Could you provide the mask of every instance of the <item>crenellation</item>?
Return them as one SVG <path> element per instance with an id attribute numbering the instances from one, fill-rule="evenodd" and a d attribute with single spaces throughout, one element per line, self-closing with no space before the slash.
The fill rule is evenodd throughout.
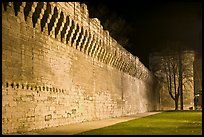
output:
<path id="1" fill-rule="evenodd" d="M 109 31 L 105 30 L 103 30 L 103 35 L 105 39 L 104 42 L 104 46 L 108 49 L 110 49 L 111 45 L 110 47 L 110 40 Z"/>
<path id="2" fill-rule="evenodd" d="M 138 79 L 142 79 L 143 74 L 142 76 L 143 73 L 142 70 L 139 70 L 139 74 Z"/>
<path id="3" fill-rule="evenodd" d="M 135 99 L 139 98 L 144 101 L 149 100 L 145 97 L 141 98 L 136 93 L 141 93 L 149 95 L 150 88 L 143 87 L 152 83 L 151 74 L 145 66 L 134 56 L 127 51 L 110 36 L 108 31 L 104 30 L 98 19 L 94 18 L 89 18 L 87 7 L 84 3 L 80 5 L 78 2 L 27 2 L 17 3 L 10 3 L 15 6 L 10 8 L 7 3 L 2 4 L 3 7 L 8 9 L 2 12 L 2 68 L 2 92 L 3 128 L 3 134 L 8 134 L 14 132 L 25 132 L 30 130 L 81 122 L 133 114 L 140 112 L 147 111 L 145 106 L 133 103 Z M 124 98 L 128 104 L 122 104 L 121 92 L 124 92 Z M 132 110 L 122 112 L 121 106 L 125 108 L 132 107 Z M 14 7 L 16 8 L 13 12 L 6 11 Z M 133 94 L 130 99 L 125 94 Z M 154 98 L 154 95 L 148 98 Z M 138 84 L 138 88 L 134 87 Z M 157 105 L 153 103 L 150 105 Z"/>
<path id="4" fill-rule="evenodd" d="M 133 67 L 132 62 L 130 62 L 130 65 L 128 71 L 129 74 L 131 75 L 135 74 L 133 73 L 134 69 L 134 65 Z"/>
<path id="5" fill-rule="evenodd" d="M 67 12 L 70 16 L 73 20 L 74 19 L 74 15 L 75 5 L 74 4 L 76 3 L 72 2 L 68 2 L 66 3 L 66 7 L 65 11 L 67 11 Z"/>
<path id="6" fill-rule="evenodd" d="M 80 7 L 80 3 L 75 2 L 74 7 L 74 19 L 76 22 L 80 24 L 81 22 L 81 16 Z"/>
<path id="7" fill-rule="evenodd" d="M 110 59 L 108 64 L 111 66 L 113 59 L 114 55 L 113 57 L 113 52 L 111 47 L 110 54 Z"/>
<path id="8" fill-rule="evenodd" d="M 13 2 L 12 5 L 13 3 L 14 13 L 15 11 L 15 16 L 18 16 L 18 14 L 20 11 L 20 7 L 22 4 L 22 2 Z"/>
<path id="9" fill-rule="evenodd" d="M 18 18 L 19 18 L 20 22 L 25 22 L 25 18 L 24 15 L 25 17 L 24 11 L 26 6 L 26 2 L 20 2 L 22 3 L 16 2 L 14 2 L 14 7 L 17 7 L 15 9 L 15 13 Z M 17 10 L 18 8 L 19 10 L 20 11 Z"/>
<path id="10" fill-rule="evenodd" d="M 102 62 L 105 63 L 106 58 L 108 57 L 107 51 L 108 50 L 104 49 L 104 54 L 102 58 Z"/>
<path id="11" fill-rule="evenodd" d="M 78 26 L 78 30 L 74 39 L 73 44 L 74 48 L 78 49 L 77 48 L 77 41 L 81 32 L 81 30 L 82 30 L 80 26 Z"/>
<path id="12" fill-rule="evenodd" d="M 97 33 L 99 29 L 100 31 L 100 21 L 96 18 L 89 18 L 90 23 L 90 27 L 91 31 L 96 31 Z"/>
<path id="13" fill-rule="evenodd" d="M 79 2 L 73 2 L 74 4 L 74 20 L 79 21 L 80 13 L 80 7 L 81 9 L 80 4 Z"/>
<path id="14" fill-rule="evenodd" d="M 113 65 L 116 69 L 117 68 L 117 64 L 118 58 L 116 54 L 114 61 L 113 60 Z"/>
<path id="15" fill-rule="evenodd" d="M 72 40 L 77 28 L 77 23 L 72 20 L 71 28 L 73 29 L 70 29 L 70 36 L 68 36 L 68 46 L 72 47 Z"/>
<path id="16" fill-rule="evenodd" d="M 119 55 L 117 61 L 116 66 L 119 71 L 121 70 L 118 68 L 120 68 L 121 58 Z"/>
<path id="17" fill-rule="evenodd" d="M 50 32 L 49 28 L 49 25 L 53 16 L 54 12 L 54 7 L 49 3 L 47 3 L 47 9 L 48 9 L 46 13 L 48 14 L 47 21 L 46 19 L 45 24 L 43 30 L 44 34 L 49 35 L 49 30 Z"/>
<path id="18" fill-rule="evenodd" d="M 90 49 L 89 55 L 92 57 L 93 57 L 94 51 L 95 50 L 97 45 L 98 45 L 98 37 L 96 37 L 98 36 L 94 37 L 92 43 L 89 45 L 92 45 Z"/>
<path id="19" fill-rule="evenodd" d="M 90 44 L 91 44 L 95 36 L 94 35 L 92 32 L 89 32 L 88 35 L 88 40 L 84 46 L 86 46 L 84 48 L 84 52 L 88 55 L 89 54 L 89 50 L 91 46 Z"/>
<path id="20" fill-rule="evenodd" d="M 105 53 L 105 49 L 102 47 L 102 49 L 99 55 L 99 61 L 102 62 L 103 62 L 103 57 Z"/>
<path id="21" fill-rule="evenodd" d="M 98 44 L 106 49 L 106 47 L 104 43 L 105 39 L 104 35 L 104 31 L 102 25 L 101 25 L 99 30 L 98 31 Z"/>
<path id="22" fill-rule="evenodd" d="M 123 71 L 124 61 L 122 58 L 119 68 L 120 71 Z"/>
<path id="23" fill-rule="evenodd" d="M 64 32 L 64 37 L 62 34 L 62 39 L 61 37 L 63 43 L 66 44 L 67 44 L 67 40 L 68 34 L 70 30 L 72 25 L 72 20 L 68 17 L 70 16 L 66 16 L 66 23 L 64 28 L 65 34 Z"/>
<path id="24" fill-rule="evenodd" d="M 124 69 L 125 72 L 128 73 L 128 69 L 130 65 L 128 60 L 127 62 L 126 60 L 126 65 Z"/>
<path id="25" fill-rule="evenodd" d="M 34 26 L 32 22 L 34 13 L 35 11 L 36 6 L 37 8 L 37 3 L 39 2 L 30 2 L 32 3 L 28 5 L 28 4 L 25 6 L 29 5 L 27 6 L 31 6 L 30 10 L 26 12 L 28 12 L 28 15 L 26 17 L 26 22 L 27 22 L 29 26 Z"/>
<path id="26" fill-rule="evenodd" d="M 60 18 L 60 22 L 58 22 L 57 26 L 58 26 L 55 31 L 56 31 L 55 36 L 58 41 L 62 41 L 62 39 L 64 36 L 63 37 L 62 34 L 63 33 L 63 36 L 65 34 L 65 31 L 64 33 L 62 31 L 65 27 L 66 24 L 67 26 L 66 22 L 67 24 L 66 16 L 63 11 L 62 13 L 61 11 Z M 58 27 L 58 31 L 57 29 Z"/>
<path id="27" fill-rule="evenodd" d="M 122 55 L 122 62 L 120 70 L 123 71 L 125 64 L 126 61 L 124 55 Z"/>
<path id="28" fill-rule="evenodd" d="M 99 61 L 99 56 L 102 49 L 102 48 L 103 47 L 99 46 L 95 56 L 97 60 L 98 59 Z"/>
<path id="29" fill-rule="evenodd" d="M 55 35 L 56 31 L 55 30 L 57 26 L 57 24 L 61 16 L 60 17 L 61 13 L 61 9 L 59 9 L 56 7 L 58 6 L 54 7 L 54 13 L 53 18 L 53 23 L 51 18 L 51 21 L 52 25 L 50 25 L 50 29 L 49 33 L 52 38 L 55 38 L 56 37 L 56 33 Z"/>
<path id="30" fill-rule="evenodd" d="M 121 55 L 119 61 L 118 66 L 118 68 L 121 72 L 121 67 L 123 60 Z"/>
<path id="31" fill-rule="evenodd" d="M 94 47 L 92 52 L 92 56 L 93 58 L 97 58 L 96 55 L 97 52 L 99 48 L 100 44 L 99 45 L 99 40 L 98 37 L 94 45 Z"/>
<path id="32" fill-rule="evenodd" d="M 2 13 L 4 10 L 4 13 L 7 9 L 6 10 L 8 2 L 2 2 Z"/>
<path id="33" fill-rule="evenodd" d="M 40 23 L 42 18 L 46 7 L 45 2 L 38 2 L 34 13 L 33 16 L 33 20 L 32 18 L 33 22 L 33 27 L 37 29 L 36 30 L 40 31 L 41 30 L 40 26 L 41 28 Z"/>
<path id="34" fill-rule="evenodd" d="M 15 14 L 14 8 L 14 4 L 13 6 L 12 2 L 8 2 L 4 3 L 4 9 L 8 14 L 13 15 Z"/>
<path id="35" fill-rule="evenodd" d="M 106 57 L 104 60 L 105 64 L 109 65 L 107 64 L 109 64 L 109 59 L 110 61 L 111 56 L 110 52 L 107 50 Z"/>
<path id="36" fill-rule="evenodd" d="M 79 46 L 79 43 L 82 39 L 83 31 L 83 27 L 80 27 L 79 25 L 79 32 L 78 32 L 75 44 L 76 49 L 81 49 L 77 46 Z"/>
<path id="37" fill-rule="evenodd" d="M 47 2 L 48 3 L 44 2 L 44 6 L 43 9 L 44 11 L 42 15 L 42 20 L 41 18 L 40 23 L 41 31 L 44 32 L 44 28 L 46 27 L 46 23 L 49 17 L 49 15 L 51 8 L 50 4 Z"/>
<path id="38" fill-rule="evenodd" d="M 119 57 L 116 57 L 115 62 L 114 60 L 114 65 L 118 70 L 118 65 Z"/>
<path id="39" fill-rule="evenodd" d="M 129 70 L 129 74 L 133 76 L 134 74 L 135 69 L 134 66 L 131 65 L 131 66 Z"/>
<path id="40" fill-rule="evenodd" d="M 113 50 L 113 56 L 114 56 L 112 64 L 115 65 L 115 63 L 117 59 L 117 47 L 114 47 Z M 115 45 L 117 44 L 116 41 L 114 41 Z"/>
<path id="41" fill-rule="evenodd" d="M 111 37 L 110 38 L 110 46 L 112 46 L 115 50 L 117 47 L 117 41 Z"/>
<path id="42" fill-rule="evenodd" d="M 80 12 L 81 10 L 81 21 L 82 25 L 88 26 L 87 25 L 86 23 L 89 18 L 89 13 L 88 12 L 87 5 L 83 3 L 82 2 L 80 6 L 81 8 Z"/>
<path id="43" fill-rule="evenodd" d="M 115 55 L 112 59 L 111 66 L 114 67 L 115 67 L 115 63 L 117 58 Z"/>
<path id="44" fill-rule="evenodd" d="M 106 48 L 106 55 L 104 59 L 104 63 L 108 65 L 108 61 L 110 57 L 110 54 L 108 50 Z"/>
<path id="45" fill-rule="evenodd" d="M 85 46 L 88 40 L 88 33 L 87 29 L 84 28 L 84 38 L 81 44 L 80 49 L 81 52 L 85 53 Z"/>
<path id="46" fill-rule="evenodd" d="M 81 51 L 83 44 L 83 43 L 85 40 L 86 34 L 86 30 L 85 32 L 84 27 L 82 27 L 81 36 L 81 38 L 79 42 L 78 43 L 77 49 L 80 51 Z"/>

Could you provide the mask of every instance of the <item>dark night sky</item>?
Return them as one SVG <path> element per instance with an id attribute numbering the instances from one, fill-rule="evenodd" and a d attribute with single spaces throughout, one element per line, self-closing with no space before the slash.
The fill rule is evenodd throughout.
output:
<path id="1" fill-rule="evenodd" d="M 193 1 L 188 2 L 182 1 L 170 1 L 166 2 L 158 1 L 149 1 L 145 0 L 141 1 L 133 0 L 129 1 L 125 0 L 112 1 L 114 0 L 104 1 L 89 0 L 84 2 L 88 5 L 89 13 L 89 17 L 96 17 L 100 19 L 102 24 L 104 27 L 104 22 L 108 22 L 106 20 L 110 19 L 116 16 L 116 19 L 121 20 L 119 19 L 125 20 L 125 26 L 123 23 L 123 31 L 127 33 L 123 35 L 115 38 L 117 41 L 125 35 L 129 39 L 128 43 L 122 45 L 130 52 L 134 55 L 139 57 L 141 61 L 144 65 L 148 67 L 148 56 L 150 52 L 155 52 L 159 51 L 165 47 L 167 42 L 180 42 L 184 45 L 186 49 L 195 49 L 197 52 L 202 53 L 202 3 L 198 1 L 193 2 Z M 104 14 L 100 14 L 101 9 Z M 119 36 L 120 34 L 115 33 Z"/>

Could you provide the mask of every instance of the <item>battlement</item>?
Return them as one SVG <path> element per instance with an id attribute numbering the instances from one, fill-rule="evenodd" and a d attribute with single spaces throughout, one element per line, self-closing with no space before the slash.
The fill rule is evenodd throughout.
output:
<path id="1" fill-rule="evenodd" d="M 140 79 L 145 79 L 149 73 L 147 68 L 139 61 L 138 57 L 135 57 L 125 49 L 114 39 L 110 36 L 108 31 L 103 29 L 103 27 L 100 22 L 97 18 L 89 18 L 87 6 L 78 2 L 9 2 L 7 3 L 3 3 L 3 9 L 6 10 L 10 8 L 14 15 L 18 17 L 20 22 L 24 22 L 33 26 L 33 28 L 55 39 L 88 55 L 106 64 L 116 68 L 122 71 Z"/>
<path id="2" fill-rule="evenodd" d="M 63 125 L 122 116 L 131 115 L 144 112 L 157 110 L 159 100 L 157 84 L 154 80 L 154 78 L 147 68 L 139 61 L 139 58 L 132 55 L 120 45 L 110 36 L 108 31 L 104 29 L 97 18 L 89 18 L 87 7 L 85 4 L 80 4 L 77 2 L 3 2 L 2 5 L 2 99 L 2 133 L 5 134 L 26 132 L 32 130 Z"/>

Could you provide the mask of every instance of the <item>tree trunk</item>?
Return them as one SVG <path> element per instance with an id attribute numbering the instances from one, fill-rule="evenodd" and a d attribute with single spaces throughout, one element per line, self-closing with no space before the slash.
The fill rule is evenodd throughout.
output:
<path id="1" fill-rule="evenodd" d="M 182 86 L 183 88 L 182 81 L 182 64 L 181 57 L 181 53 L 179 50 L 179 85 L 180 99 L 180 110 L 183 110 L 183 89 Z"/>
<path id="2" fill-rule="evenodd" d="M 177 87 L 176 82 L 176 72 L 175 67 L 173 72 L 174 72 L 173 76 L 174 74 L 173 80 L 174 84 L 174 88 L 175 100 L 174 99 L 175 103 L 175 110 L 178 110 L 178 98 L 179 96 L 178 95 L 180 94 L 176 93 L 180 91 L 177 91 L 177 89 L 176 85 Z"/>
<path id="3" fill-rule="evenodd" d="M 175 99 L 175 110 L 178 110 L 178 99 Z"/>

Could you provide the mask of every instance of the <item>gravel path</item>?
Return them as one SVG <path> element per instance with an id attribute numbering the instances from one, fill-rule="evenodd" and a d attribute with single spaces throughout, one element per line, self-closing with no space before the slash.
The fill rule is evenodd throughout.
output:
<path id="1" fill-rule="evenodd" d="M 146 112 L 144 113 L 139 113 L 135 115 L 121 117 L 105 119 L 103 120 L 93 121 L 80 123 L 74 124 L 65 125 L 56 127 L 52 127 L 44 129 L 36 130 L 24 133 L 18 133 L 18 135 L 22 134 L 25 135 L 71 135 L 76 134 L 90 130 L 104 127 L 112 125 L 118 123 L 128 121 L 133 119 L 137 119 L 143 117 L 159 113 L 161 112 Z"/>

